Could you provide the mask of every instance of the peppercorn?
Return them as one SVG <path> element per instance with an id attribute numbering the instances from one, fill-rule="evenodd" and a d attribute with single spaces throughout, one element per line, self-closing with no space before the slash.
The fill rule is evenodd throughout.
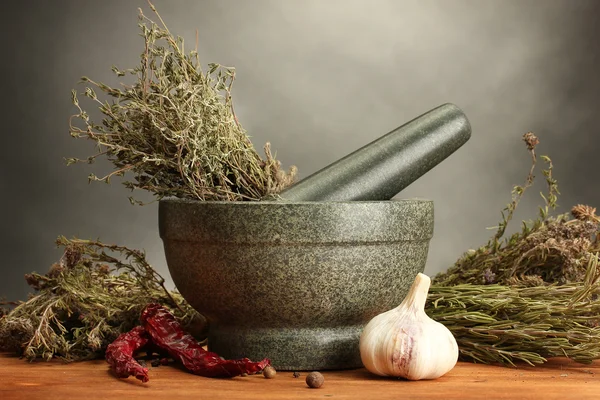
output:
<path id="1" fill-rule="evenodd" d="M 314 372 L 309 373 L 306 378 L 306 382 L 309 387 L 312 388 L 317 388 L 321 387 L 324 382 L 324 376 L 319 372 L 314 371 Z"/>
<path id="2" fill-rule="evenodd" d="M 297 378 L 301 376 L 301 373 L 297 371 L 294 371 L 293 374 L 293 378 Z"/>
<path id="3" fill-rule="evenodd" d="M 274 378 L 276 374 L 276 369 L 269 365 L 265 367 L 263 371 L 263 374 L 265 378 L 270 379 Z"/>

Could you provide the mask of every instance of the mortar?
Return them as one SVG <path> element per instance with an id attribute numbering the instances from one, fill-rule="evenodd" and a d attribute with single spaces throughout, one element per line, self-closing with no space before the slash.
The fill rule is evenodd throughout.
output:
<path id="1" fill-rule="evenodd" d="M 281 370 L 317 370 L 362 367 L 359 350 L 359 337 L 364 326 L 371 318 L 400 304 L 417 273 L 423 272 L 433 231 L 433 201 L 417 199 L 393 201 L 389 199 L 451 154 L 470 138 L 470 124 L 460 109 L 452 104 L 445 104 L 413 120 L 281 192 L 279 201 L 243 202 L 207 202 L 178 199 L 161 199 L 159 206 L 159 228 L 170 273 L 177 288 L 190 304 L 210 320 L 208 349 L 228 359 L 247 357 L 254 360 L 270 357 L 274 367 Z"/>
<path id="2" fill-rule="evenodd" d="M 226 358 L 247 357 L 254 360 L 270 357 L 274 368 L 282 370 L 318 370 L 362 367 L 358 345 L 361 330 L 372 317 L 401 303 L 416 273 L 424 271 L 429 243 L 433 230 L 433 202 L 428 200 L 410 200 L 367 202 L 205 202 L 176 199 L 162 199 L 159 205 L 159 229 L 163 241 L 170 273 L 176 286 L 186 300 L 210 320 L 209 349 Z"/>

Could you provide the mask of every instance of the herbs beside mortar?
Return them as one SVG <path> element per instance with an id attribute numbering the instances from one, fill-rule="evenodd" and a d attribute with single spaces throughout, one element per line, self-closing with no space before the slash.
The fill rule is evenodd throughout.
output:
<path id="1" fill-rule="evenodd" d="M 535 149 L 540 141 L 531 133 L 526 133 L 523 138 L 532 159 L 532 166 L 524 185 L 514 187 L 512 200 L 502 213 L 503 218 L 494 236 L 480 248 L 467 251 L 447 272 L 437 275 L 429 293 L 426 311 L 430 317 L 446 326 L 456 338 L 462 359 L 478 362 L 512 365 L 518 360 L 534 365 L 543 363 L 550 357 L 565 356 L 577 361 L 586 363 L 600 358 L 600 272 L 598 268 L 598 254 L 600 250 L 599 217 L 595 214 L 596 208 L 579 204 L 571 209 L 571 214 L 551 216 L 548 210 L 556 208 L 557 197 L 559 193 L 556 180 L 552 177 L 552 162 L 547 156 L 540 157 L 548 166 L 543 171 L 549 191 L 543 197 L 545 203 L 535 220 L 523 223 L 521 231 L 504 238 L 505 231 L 523 194 L 533 183 L 537 159 Z"/>
<path id="2" fill-rule="evenodd" d="M 295 166 L 286 172 L 281 169 L 281 164 L 272 156 L 269 143 L 264 146 L 266 160 L 259 155 L 235 115 L 231 93 L 235 75 L 235 69 L 215 64 L 208 64 L 208 71 L 204 72 L 200 64 L 197 48 L 186 54 L 183 38 L 173 36 L 153 5 L 148 3 L 160 22 L 160 26 L 145 16 L 140 9 L 139 25 L 145 44 L 138 67 L 122 70 L 114 66 L 113 71 L 119 78 L 130 74 L 136 77 L 136 83 L 114 88 L 86 77 L 81 80 L 89 85 L 82 94 L 97 104 L 104 117 L 101 124 L 95 124 L 80 105 L 77 92 L 73 90 L 71 99 L 80 112 L 71 118 L 70 132 L 73 137 L 89 139 L 97 143 L 98 152 L 86 159 L 68 158 L 67 164 L 80 162 L 93 163 L 96 158 L 106 156 L 117 168 L 104 177 L 89 175 L 89 180 L 109 182 L 112 177 L 132 173 L 133 179 L 123 184 L 130 189 L 146 189 L 159 198 L 170 196 L 203 200 L 256 200 L 275 195 L 293 182 L 296 174 Z M 112 99 L 103 101 L 97 96 L 96 88 Z M 141 203 L 131 197 L 131 203 Z M 75 125 L 78 120 L 84 127 Z"/>
<path id="3" fill-rule="evenodd" d="M 69 361 L 76 361 L 103 357 L 107 346 L 121 334 L 128 331 L 138 324 L 141 311 L 150 303 L 155 302 L 167 307 L 186 330 L 195 333 L 197 338 L 203 339 L 205 335 L 206 320 L 184 301 L 179 292 L 169 292 L 164 285 L 164 280 L 148 263 L 143 252 L 120 246 L 105 244 L 95 241 L 58 237 L 57 244 L 64 249 L 64 254 L 58 263 L 53 264 L 48 273 L 43 275 L 35 273 L 26 275 L 27 282 L 37 293 L 18 305 L 0 319 L 0 351 L 8 351 L 21 355 L 30 360 L 38 358 L 49 360 L 54 357 Z"/>

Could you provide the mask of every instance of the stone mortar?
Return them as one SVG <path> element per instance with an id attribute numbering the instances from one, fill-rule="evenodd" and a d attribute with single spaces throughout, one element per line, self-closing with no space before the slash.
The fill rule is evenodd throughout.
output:
<path id="1" fill-rule="evenodd" d="M 362 366 L 358 347 L 360 332 L 371 318 L 400 304 L 417 273 L 424 270 L 430 240 L 433 234 L 433 201 L 417 199 L 370 202 L 206 202 L 177 199 L 162 199 L 159 206 L 159 228 L 170 273 L 178 290 L 191 305 L 210 320 L 209 349 L 226 358 L 247 357 L 256 361 L 268 356 L 277 370 L 313 370 L 357 368 Z"/>

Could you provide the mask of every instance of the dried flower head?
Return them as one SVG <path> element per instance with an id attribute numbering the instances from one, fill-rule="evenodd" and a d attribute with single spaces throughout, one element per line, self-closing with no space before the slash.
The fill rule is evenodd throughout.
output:
<path id="1" fill-rule="evenodd" d="M 596 214 L 596 208 L 587 205 L 579 204 L 571 208 L 571 214 L 577 219 L 583 221 L 593 221 L 600 222 L 599 218 Z"/>
<path id="2" fill-rule="evenodd" d="M 50 278 L 55 278 L 65 271 L 65 267 L 60 263 L 54 263 L 50 268 L 48 273 L 46 274 Z"/>
<path id="3" fill-rule="evenodd" d="M 532 132 L 528 132 L 523 135 L 523 140 L 525 141 L 527 148 L 529 151 L 533 151 L 538 144 L 539 144 L 539 140 L 538 139 Z"/>

